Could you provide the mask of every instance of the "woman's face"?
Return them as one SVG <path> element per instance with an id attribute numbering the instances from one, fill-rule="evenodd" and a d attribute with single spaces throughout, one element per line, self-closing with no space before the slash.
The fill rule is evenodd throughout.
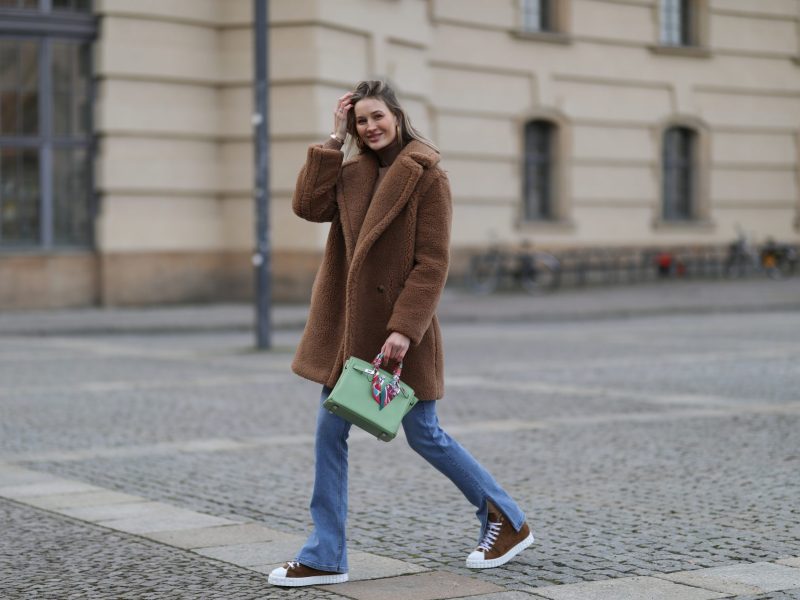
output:
<path id="1" fill-rule="evenodd" d="M 364 98 L 356 103 L 354 107 L 356 130 L 359 137 L 372 151 L 377 151 L 387 147 L 393 143 L 397 136 L 397 119 L 382 100 L 375 98 Z"/>

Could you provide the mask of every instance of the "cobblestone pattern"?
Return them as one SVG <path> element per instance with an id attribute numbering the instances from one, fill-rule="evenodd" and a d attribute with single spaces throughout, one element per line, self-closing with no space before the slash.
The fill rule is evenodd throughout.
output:
<path id="1" fill-rule="evenodd" d="M 282 593 L 266 583 L 266 576 L 136 537 L 130 536 L 0 499 L 0 597 L 6 600 L 130 599 L 241 600 L 273 598 L 304 598 L 335 599 L 337 595 L 319 590 L 296 590 L 290 594 Z"/>
<path id="2" fill-rule="evenodd" d="M 800 315 L 776 313 L 742 321 L 739 316 L 695 317 L 532 326 L 453 326 L 446 328 L 448 375 L 599 389 L 597 396 L 458 388 L 458 401 L 452 396 L 439 403 L 443 425 L 499 419 L 534 420 L 561 416 L 566 422 L 540 430 L 466 433 L 457 436 L 528 511 L 538 543 L 505 568 L 475 573 L 462 564 L 477 537 L 477 523 L 461 494 L 398 440 L 389 445 L 362 439 L 351 444 L 350 550 L 364 550 L 529 591 L 542 586 L 800 556 L 800 480 L 800 414 L 737 414 L 640 422 L 615 421 L 612 415 L 648 412 L 667 415 L 712 396 L 714 408 L 797 402 Z M 102 342 L 127 351 L 120 356 L 101 349 L 94 358 L 74 357 L 98 365 L 117 361 L 115 376 L 126 381 L 173 382 L 161 389 L 33 394 L 2 391 L 3 451 L 82 448 L 203 437 L 240 437 L 312 432 L 319 386 L 297 380 L 285 383 L 197 386 L 192 381 L 209 375 L 246 377 L 285 368 L 286 355 L 247 355 L 216 350 L 240 345 L 241 337 L 200 336 L 190 339 L 147 337 L 149 351 L 168 349 L 175 356 L 156 359 L 141 356 L 142 340 L 131 338 Z M 307 505 L 313 473 L 312 446 L 300 444 L 232 452 L 171 454 L 68 462 L 33 462 L 26 466 L 220 516 L 239 515 L 290 533 L 308 533 Z M 44 362 L 22 358 L 12 350 L 0 361 L 9 376 Z M 611 420 L 591 425 L 567 419 L 606 414 Z M 139 364 L 152 360 L 165 363 L 138 371 Z M 89 365 L 76 370 L 94 382 Z M 672 403 L 665 395 L 690 396 Z"/>

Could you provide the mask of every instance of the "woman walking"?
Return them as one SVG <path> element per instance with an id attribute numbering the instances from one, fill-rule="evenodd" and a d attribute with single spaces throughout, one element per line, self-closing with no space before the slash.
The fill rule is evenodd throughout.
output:
<path id="1" fill-rule="evenodd" d="M 468 568 L 489 568 L 505 564 L 534 541 L 521 509 L 477 461 L 439 427 L 435 402 L 444 395 L 442 338 L 435 311 L 448 271 L 451 206 L 450 188 L 435 147 L 414 128 L 391 88 L 383 81 L 363 81 L 339 99 L 334 114 L 334 129 L 326 143 L 310 147 L 293 196 L 293 212 L 307 221 L 331 223 L 323 260 L 314 283 L 309 317 L 292 366 L 294 373 L 323 385 L 320 401 L 324 402 L 341 373 L 344 362 L 352 355 L 369 360 L 380 350 L 386 360 L 404 361 L 403 380 L 414 389 L 419 401 L 401 422 L 410 447 L 453 482 L 476 508 L 481 527 L 477 548 L 465 558 Z M 295 559 L 272 571 L 268 582 L 284 587 L 338 583 L 348 581 L 346 541 L 348 446 L 349 423 L 320 406 L 317 418 L 315 478 L 310 507 L 314 529 Z M 344 161 L 343 145 L 347 135 L 359 151 L 353 159 Z"/>

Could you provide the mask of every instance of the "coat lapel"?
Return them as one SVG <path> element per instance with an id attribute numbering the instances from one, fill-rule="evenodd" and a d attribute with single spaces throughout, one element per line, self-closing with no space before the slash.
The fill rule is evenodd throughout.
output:
<path id="1" fill-rule="evenodd" d="M 350 168 L 353 172 L 344 179 L 337 198 L 340 213 L 342 217 L 342 227 L 344 234 L 347 259 L 347 263 L 351 262 L 362 225 L 361 221 L 369 206 L 378 173 L 378 162 L 376 158 L 368 153 L 358 157 L 357 162 Z"/>
<path id="2" fill-rule="evenodd" d="M 356 252 L 366 252 L 404 207 L 415 188 L 417 183 L 423 172 L 422 166 L 408 156 L 399 156 L 389 169 L 377 189 L 368 208 L 356 242 Z"/>

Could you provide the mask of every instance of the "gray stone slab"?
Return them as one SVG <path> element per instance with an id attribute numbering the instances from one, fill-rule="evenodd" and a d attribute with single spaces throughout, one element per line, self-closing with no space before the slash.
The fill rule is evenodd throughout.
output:
<path id="1" fill-rule="evenodd" d="M 154 502 L 143 500 L 129 503 L 115 503 L 104 505 L 59 509 L 59 513 L 75 518 L 91 522 L 97 522 L 133 518 L 157 515 L 179 515 L 187 512 L 187 511 L 159 502 Z"/>
<path id="2" fill-rule="evenodd" d="M 404 575 L 429 571 L 427 568 L 414 564 L 365 552 L 350 552 L 349 557 L 349 581 L 359 581 Z M 293 556 L 282 561 L 264 565 L 248 566 L 248 569 L 267 574 L 275 568 L 283 565 L 287 560 L 291 560 Z"/>
<path id="3" fill-rule="evenodd" d="M 775 561 L 776 563 L 787 566 L 800 568 L 800 557 L 794 557 L 792 558 L 783 559 Z"/>
<path id="4" fill-rule="evenodd" d="M 282 564 L 287 561 L 293 560 L 301 547 L 304 539 L 298 536 L 292 538 L 268 542 L 261 542 L 210 547 L 194 550 L 198 554 L 240 566 L 249 567 L 270 564 Z"/>
<path id="5" fill-rule="evenodd" d="M 744 595 L 778 591 L 796 588 L 800 588 L 800 570 L 784 565 L 765 562 L 761 562 L 672 573 L 658 576 L 668 580 L 731 594 Z"/>
<path id="6" fill-rule="evenodd" d="M 130 503 L 140 501 L 145 502 L 144 498 L 118 492 L 108 491 L 102 491 L 100 492 L 83 492 L 68 494 L 58 494 L 25 498 L 25 503 L 34 506 L 45 509 L 59 509 L 106 505 L 117 503 Z"/>
<path id="7" fill-rule="evenodd" d="M 37 496 L 83 492 L 94 492 L 105 491 L 100 488 L 87 484 L 58 478 L 54 478 L 50 480 L 44 480 L 40 482 L 18 485 L 0 487 L 0 496 L 13 499 L 18 499 L 24 501 L 25 498 Z"/>
<path id="8" fill-rule="evenodd" d="M 706 600 L 730 597 L 730 595 L 708 590 L 691 587 L 652 577 L 631 577 L 610 580 L 536 588 L 535 594 L 553 600 Z"/>
<path id="9" fill-rule="evenodd" d="M 227 525 L 177 531 L 168 531 L 149 534 L 146 537 L 165 544 L 185 549 L 195 549 L 261 542 L 269 542 L 289 539 L 296 539 L 298 537 L 271 529 L 256 523 L 246 523 L 248 524 Z"/>
<path id="10" fill-rule="evenodd" d="M 49 481 L 58 480 L 58 478 L 48 473 L 44 473 L 9 465 L 0 467 L 0 487 L 7 487 Z"/>
<path id="11" fill-rule="evenodd" d="M 230 520 L 188 511 L 175 512 L 177 513 L 156 514 L 145 516 L 97 522 L 99 525 L 128 533 L 141 534 L 165 531 L 174 531 L 186 529 L 194 529 L 222 525 L 235 524 Z"/>
<path id="12" fill-rule="evenodd" d="M 502 587 L 477 579 L 440 571 L 433 571 L 424 573 L 388 578 L 349 582 L 332 586 L 318 586 L 322 589 L 358 600 L 439 600 L 506 591 Z"/>
<path id="13" fill-rule="evenodd" d="M 543 597 L 527 593 L 522 591 L 514 590 L 515 591 L 510 591 L 487 594 L 483 594 L 475 596 L 469 596 L 467 600 L 538 600 Z"/>

